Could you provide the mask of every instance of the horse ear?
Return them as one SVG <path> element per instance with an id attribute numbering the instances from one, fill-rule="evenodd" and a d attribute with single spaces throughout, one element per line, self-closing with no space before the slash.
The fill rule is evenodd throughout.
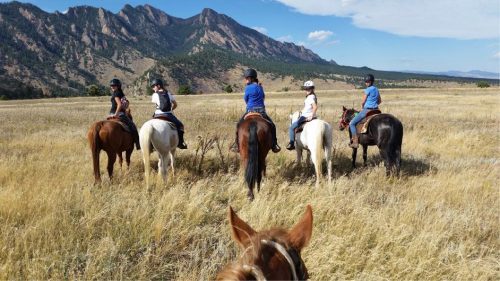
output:
<path id="1" fill-rule="evenodd" d="M 229 207 L 228 217 L 231 225 L 232 237 L 238 244 L 244 248 L 247 248 L 250 242 L 250 238 L 257 232 L 245 222 L 236 215 L 231 206 Z"/>
<path id="2" fill-rule="evenodd" d="M 344 105 L 343 107 L 343 111 L 346 111 L 347 109 Z"/>
<path id="3" fill-rule="evenodd" d="M 313 220 L 312 209 L 310 205 L 308 205 L 304 214 L 301 220 L 289 231 L 288 235 L 289 241 L 293 247 L 299 251 L 308 244 L 312 235 L 312 230 Z"/>

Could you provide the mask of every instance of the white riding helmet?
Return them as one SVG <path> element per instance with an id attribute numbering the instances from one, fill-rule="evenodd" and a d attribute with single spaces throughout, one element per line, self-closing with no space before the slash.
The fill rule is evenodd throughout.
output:
<path id="1" fill-rule="evenodd" d="M 310 81 L 306 81 L 303 86 L 305 88 L 309 88 L 314 87 L 314 82 L 309 80 Z"/>

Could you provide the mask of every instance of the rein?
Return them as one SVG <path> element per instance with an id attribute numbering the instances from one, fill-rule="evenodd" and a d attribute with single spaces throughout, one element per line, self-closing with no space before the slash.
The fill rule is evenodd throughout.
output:
<path id="1" fill-rule="evenodd" d="M 296 269 L 294 260 L 292 258 L 286 249 L 280 244 L 276 242 L 264 239 L 260 242 L 266 245 L 274 247 L 287 261 L 290 267 L 293 276 L 293 280 L 299 280 Z M 258 267 L 254 265 L 250 265 L 244 264 L 243 269 L 249 272 L 259 281 L 266 281 L 266 279 L 261 269 Z M 301 271 L 300 275 L 303 276 L 303 274 Z"/>

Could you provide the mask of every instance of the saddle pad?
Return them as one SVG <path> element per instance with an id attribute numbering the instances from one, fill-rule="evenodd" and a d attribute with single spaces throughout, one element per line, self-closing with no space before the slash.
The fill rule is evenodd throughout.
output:
<path id="1" fill-rule="evenodd" d="M 156 116 L 154 117 L 153 118 L 153 119 L 157 119 L 162 120 L 167 122 L 171 129 L 176 130 L 177 130 L 176 126 L 175 125 L 168 117 L 164 116 Z"/>
<path id="2" fill-rule="evenodd" d="M 317 119 L 317 117 L 313 117 L 312 120 L 308 121 L 306 121 L 300 124 L 299 127 L 297 127 L 294 131 L 296 134 L 302 132 L 304 127 L 307 123 L 312 121 L 316 119 Z"/>
<path id="3" fill-rule="evenodd" d="M 375 112 L 371 113 L 372 111 L 369 112 L 370 114 L 359 122 L 356 126 L 357 132 L 362 134 L 367 133 L 368 126 L 371 119 L 376 116 L 381 114 L 380 111 L 377 110 L 377 111 L 374 110 Z M 377 112 L 378 111 L 378 114 Z"/>

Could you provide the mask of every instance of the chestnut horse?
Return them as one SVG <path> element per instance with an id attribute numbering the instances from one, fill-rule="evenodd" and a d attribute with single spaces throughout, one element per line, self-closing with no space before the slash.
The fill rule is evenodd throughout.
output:
<path id="1" fill-rule="evenodd" d="M 231 226 L 232 237 L 240 246 L 243 252 L 238 262 L 226 266 L 217 276 L 217 280 L 306 280 L 309 278 L 307 269 L 301 257 L 301 251 L 308 243 L 312 234 L 312 225 L 313 221 L 312 208 L 308 205 L 302 219 L 289 231 L 279 228 L 258 232 L 253 229 L 248 224 L 238 217 L 230 206 L 228 215 Z"/>
<path id="2" fill-rule="evenodd" d="M 366 166 L 367 156 L 367 146 L 376 145 L 379 149 L 380 154 L 384 162 L 386 169 L 386 174 L 388 177 L 392 173 L 399 177 L 401 162 L 401 150 L 403 134 L 403 125 L 397 118 L 389 114 L 378 114 L 371 118 L 368 125 L 366 133 L 358 133 L 359 139 L 359 143 L 363 148 L 363 157 L 364 163 Z M 339 129 L 343 130 L 347 128 L 349 132 L 349 137 L 351 140 L 351 133 L 349 129 L 349 124 L 357 112 L 356 110 L 343 107 L 343 113 L 340 121 L 339 122 Z M 353 148 L 352 155 L 352 167 L 355 168 L 357 148 Z"/>
<path id="3" fill-rule="evenodd" d="M 254 195 L 253 190 L 256 183 L 257 185 L 257 190 L 260 191 L 260 186 L 263 174 L 265 176 L 266 166 L 266 157 L 272 146 L 272 137 L 270 124 L 259 114 L 251 112 L 239 126 L 238 130 L 240 154 L 240 167 L 244 168 L 245 172 L 245 180 L 249 189 L 247 195 L 250 200 L 254 200 Z"/>
<path id="4" fill-rule="evenodd" d="M 100 171 L 100 163 L 99 161 L 100 151 L 103 150 L 108 154 L 108 162 L 107 169 L 110 180 L 112 177 L 114 164 L 118 155 L 120 166 L 123 164 L 122 152 L 126 151 L 126 161 L 128 168 L 130 165 L 130 158 L 134 148 L 134 140 L 131 133 L 127 132 L 120 123 L 114 120 L 106 120 L 104 121 L 98 121 L 93 124 L 88 131 L 87 136 L 92 154 L 95 183 L 96 184 L 101 182 Z M 126 115 L 132 120 L 132 117 L 130 113 L 130 109 L 127 109 Z"/>

